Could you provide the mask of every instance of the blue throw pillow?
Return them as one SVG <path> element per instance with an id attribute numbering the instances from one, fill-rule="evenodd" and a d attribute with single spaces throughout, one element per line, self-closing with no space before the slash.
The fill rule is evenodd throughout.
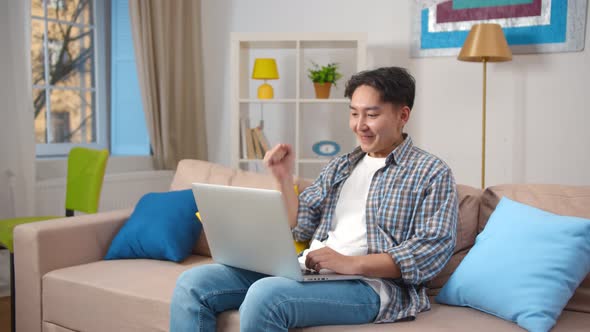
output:
<path id="1" fill-rule="evenodd" d="M 179 262 L 189 256 L 195 243 L 199 237 L 202 227 L 195 214 L 198 210 L 191 190 L 184 190 L 159 193 L 148 193 L 139 200 L 131 216 L 118 232 L 111 244 L 105 259 L 127 259 L 142 258 L 174 261 Z"/>
<path id="2" fill-rule="evenodd" d="M 482 233 L 477 236 L 475 244 L 437 296 L 435 301 L 446 304 L 471 307 L 513 322 L 530 331 L 549 331 L 555 324 L 557 319 L 576 289 L 590 270 L 590 220 L 576 217 L 560 216 L 504 198 L 502 198 Z"/>

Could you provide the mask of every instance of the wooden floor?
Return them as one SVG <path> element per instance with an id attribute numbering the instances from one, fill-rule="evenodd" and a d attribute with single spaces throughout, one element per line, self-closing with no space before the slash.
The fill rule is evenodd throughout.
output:
<path id="1" fill-rule="evenodd" d="M 9 332 L 10 330 L 10 322 L 11 318 L 10 309 L 10 297 L 3 297 L 1 298 L 0 299 L 0 332 Z"/>

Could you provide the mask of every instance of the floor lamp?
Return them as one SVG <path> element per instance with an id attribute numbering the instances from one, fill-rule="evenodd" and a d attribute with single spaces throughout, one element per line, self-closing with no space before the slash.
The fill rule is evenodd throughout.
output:
<path id="1" fill-rule="evenodd" d="M 513 57 L 504 35 L 500 24 L 479 24 L 473 25 L 458 56 L 458 60 L 462 61 L 477 62 L 483 62 L 483 89 L 482 112 L 482 162 L 481 185 L 482 189 L 485 188 L 485 164 L 486 120 L 486 88 L 487 62 L 497 62 L 510 61 Z"/>

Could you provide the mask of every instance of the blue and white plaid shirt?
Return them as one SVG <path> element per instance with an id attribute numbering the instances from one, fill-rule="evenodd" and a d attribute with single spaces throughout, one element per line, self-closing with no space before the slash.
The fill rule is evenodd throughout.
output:
<path id="1" fill-rule="evenodd" d="M 414 146 L 410 137 L 404 134 L 405 141 L 387 156 L 385 166 L 377 171 L 373 177 L 366 201 L 366 217 L 368 254 L 389 253 L 401 269 L 401 279 L 384 279 L 385 287 L 390 299 L 376 319 L 376 324 L 416 318 L 417 313 L 431 309 L 426 291 L 425 282 L 431 279 L 439 273 L 452 255 L 455 244 L 458 213 L 458 202 L 455 182 L 450 168 L 438 158 Z M 333 159 L 322 171 L 317 179 L 299 195 L 299 203 L 297 225 L 292 232 L 297 241 L 306 241 L 313 239 L 323 241 L 327 238 L 336 205 L 342 186 L 356 164 L 366 155 L 358 146 L 353 152 Z"/>

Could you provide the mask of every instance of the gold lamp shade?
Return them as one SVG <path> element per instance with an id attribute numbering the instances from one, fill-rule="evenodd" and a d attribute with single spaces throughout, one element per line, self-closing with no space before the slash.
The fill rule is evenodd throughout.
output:
<path id="1" fill-rule="evenodd" d="M 501 26 L 498 24 L 491 24 L 487 23 L 481 24 L 473 25 L 458 56 L 458 60 L 462 61 L 477 62 L 487 61 L 488 62 L 497 62 L 510 61 L 512 58 L 512 54 L 504 35 Z"/>
<path id="2" fill-rule="evenodd" d="M 252 79 L 260 79 L 265 80 L 278 79 L 279 76 L 275 59 L 269 58 L 256 58 L 254 64 L 252 75 Z M 271 85 L 265 82 L 258 89 L 258 99 L 272 99 L 274 95 L 273 89 Z"/>

